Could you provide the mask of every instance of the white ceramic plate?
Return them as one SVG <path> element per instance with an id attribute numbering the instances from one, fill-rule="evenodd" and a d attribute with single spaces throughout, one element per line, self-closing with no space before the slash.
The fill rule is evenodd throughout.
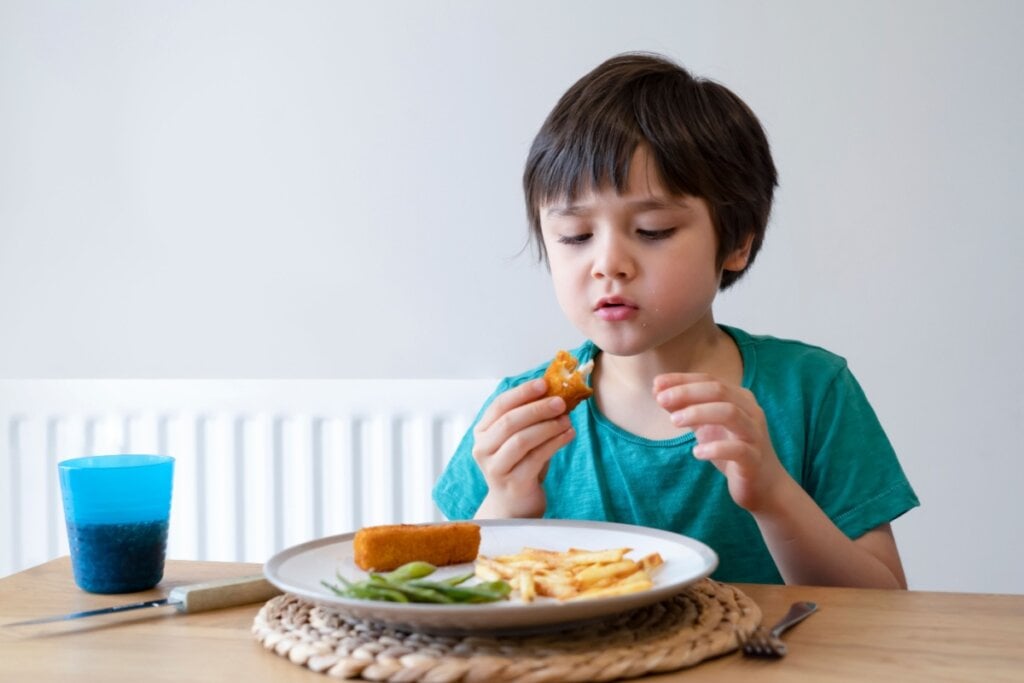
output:
<path id="1" fill-rule="evenodd" d="M 654 587 L 644 592 L 599 599 L 560 602 L 550 598 L 538 598 L 534 603 L 523 603 L 516 600 L 470 605 L 445 605 L 380 602 L 339 597 L 320 584 L 323 579 L 336 584 L 335 571 L 352 580 L 362 580 L 367 574 L 355 565 L 353 555 L 354 532 L 307 542 L 275 554 L 266 564 L 264 572 L 269 581 L 282 590 L 314 602 L 346 616 L 383 623 L 400 629 L 433 633 L 526 632 L 561 628 L 643 606 L 666 599 L 713 572 L 719 562 L 716 553 L 700 541 L 671 532 L 622 524 L 565 520 L 481 520 L 481 554 L 489 556 L 518 553 L 526 546 L 561 551 L 574 547 L 592 550 L 625 547 L 633 549 L 627 557 L 637 559 L 657 550 L 665 563 L 653 576 Z M 439 568 L 431 578 L 441 578 L 472 571 L 472 563 Z"/>

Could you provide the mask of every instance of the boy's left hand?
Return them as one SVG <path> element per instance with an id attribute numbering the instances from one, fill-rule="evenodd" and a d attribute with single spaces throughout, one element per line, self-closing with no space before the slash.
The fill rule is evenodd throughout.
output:
<path id="1" fill-rule="evenodd" d="M 656 377 L 652 386 L 656 400 L 669 414 L 672 423 L 678 427 L 687 427 L 693 430 L 698 442 L 692 452 L 697 459 L 710 461 L 726 476 L 731 497 L 740 506 L 753 513 L 771 506 L 774 494 L 788 476 L 778 459 L 771 442 L 764 413 L 752 392 L 742 387 L 725 383 L 710 375 L 697 373 L 667 373 Z"/>

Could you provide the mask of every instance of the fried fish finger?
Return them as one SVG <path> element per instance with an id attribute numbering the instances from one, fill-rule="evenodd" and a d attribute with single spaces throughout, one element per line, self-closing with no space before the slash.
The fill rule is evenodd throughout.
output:
<path id="1" fill-rule="evenodd" d="M 357 532 L 354 539 L 354 561 L 362 570 L 389 571 L 409 562 L 418 560 L 438 566 L 442 566 L 474 561 L 478 553 L 480 542 L 480 526 L 465 521 L 445 524 L 429 525 L 414 525 L 408 524 L 365 527 Z"/>

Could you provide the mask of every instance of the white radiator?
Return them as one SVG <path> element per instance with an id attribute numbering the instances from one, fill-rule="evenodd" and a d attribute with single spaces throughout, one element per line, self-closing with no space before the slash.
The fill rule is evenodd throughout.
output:
<path id="1" fill-rule="evenodd" d="M 56 462 L 77 456 L 122 453 L 159 453 L 176 457 L 168 551 L 169 558 L 261 562 L 280 549 L 315 538 L 353 530 L 365 525 L 442 519 L 430 497 L 432 486 L 481 404 L 497 383 L 487 380 L 0 380 L 0 577 L 68 553 Z"/>

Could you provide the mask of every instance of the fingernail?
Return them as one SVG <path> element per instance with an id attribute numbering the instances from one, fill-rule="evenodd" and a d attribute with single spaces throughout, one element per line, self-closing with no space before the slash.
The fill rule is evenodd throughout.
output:
<path id="1" fill-rule="evenodd" d="M 548 405 L 550 408 L 555 410 L 564 409 L 565 405 L 563 399 L 560 397 L 553 397 L 548 401 Z"/>
<path id="2" fill-rule="evenodd" d="M 671 413 L 670 418 L 673 423 L 677 426 L 682 426 L 686 421 L 686 410 Z"/>

